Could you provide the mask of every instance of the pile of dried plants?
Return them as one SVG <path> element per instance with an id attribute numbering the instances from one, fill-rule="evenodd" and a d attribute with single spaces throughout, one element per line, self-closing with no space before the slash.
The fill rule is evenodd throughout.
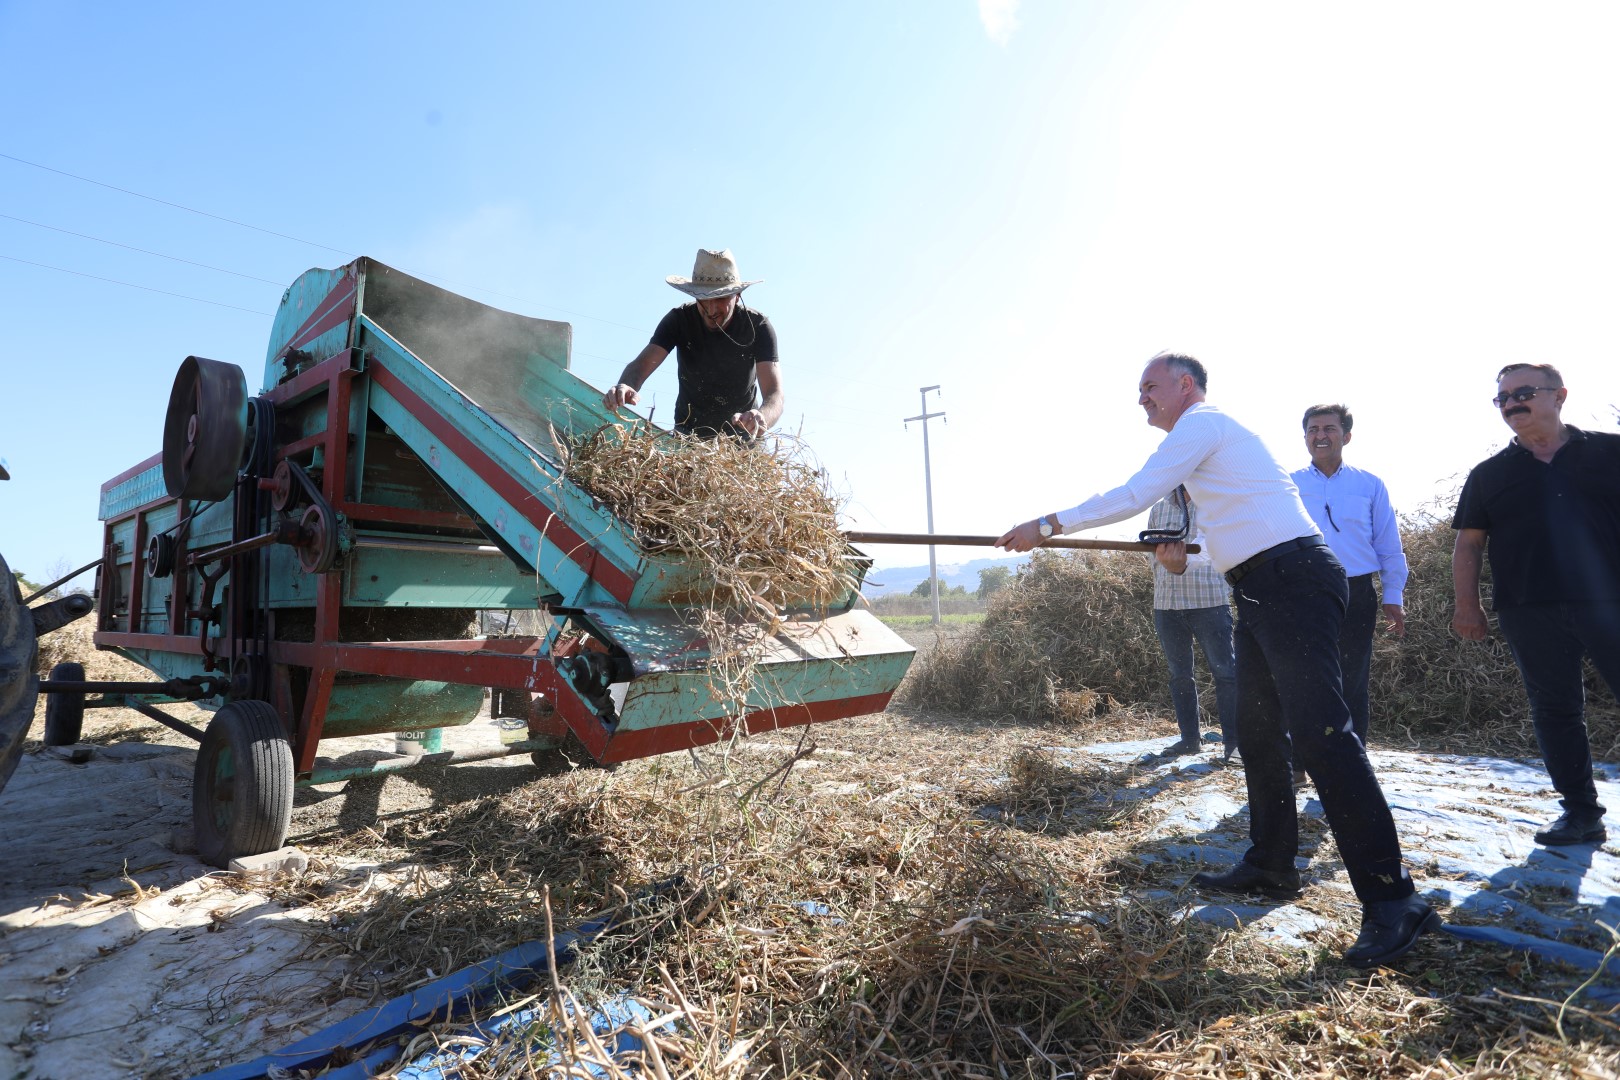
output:
<path id="1" fill-rule="evenodd" d="M 903 690 L 907 704 L 966 714 L 1075 722 L 1128 702 L 1166 708 L 1169 703 L 1167 680 L 1152 618 L 1152 558 L 1144 554 L 1083 551 L 1069 553 L 1039 550 L 1010 586 L 993 595 L 986 618 L 952 641 L 946 641 L 916 661 Z"/>
<path id="2" fill-rule="evenodd" d="M 611 774 L 580 772 L 330 841 L 328 851 L 415 867 L 405 886 L 385 892 L 311 872 L 295 899 L 323 898 L 333 914 L 324 949 L 352 958 L 356 978 L 331 994 L 387 996 L 526 940 L 541 939 L 678 874 L 687 886 L 511 1007 L 542 1007 L 543 1020 L 445 1074 L 471 1078 L 583 1075 L 589 1062 L 611 1077 L 1105 1076 L 1143 1078 L 1612 1076 L 1620 1064 L 1618 1017 L 1573 995 L 1582 977 L 1521 955 L 1436 935 L 1396 969 L 1360 974 L 1336 962 L 1360 916 L 1345 894 L 1321 893 L 1312 909 L 1333 927 L 1311 951 L 1267 946 L 1264 937 L 1186 919 L 1178 892 L 1187 870 L 1150 859 L 1155 806 L 1131 795 L 1139 780 L 1133 769 L 1084 765 L 1023 743 L 1032 730 L 876 717 L 817 731 L 822 746 L 799 745 L 786 732 L 753 739 L 725 777 L 685 758 L 648 759 Z M 594 1005 L 626 994 L 642 1002 L 656 1022 L 639 1025 L 645 1049 L 615 1059 L 566 1003 Z M 429 1029 L 416 1045 L 466 1046 L 461 1028 Z M 546 1063 L 554 1052 L 569 1064 L 567 1073 Z M 1240 777 L 1218 774 L 1238 795 Z"/>
<path id="3" fill-rule="evenodd" d="M 563 447 L 565 476 L 625 523 L 644 552 L 679 555 L 699 572 L 689 600 L 694 605 L 749 613 L 771 625 L 786 607 L 822 609 L 845 602 L 853 586 L 848 545 L 837 524 L 840 502 L 801 442 L 781 434 L 751 445 L 724 438 L 704 440 L 675 435 L 638 420 L 634 424 L 605 426 L 578 437 L 557 439 Z"/>
<path id="4" fill-rule="evenodd" d="M 1075 722 L 1117 703 L 1168 707 L 1167 674 L 1152 623 L 1152 560 L 1135 554 L 1038 552 L 1009 588 L 995 594 L 985 621 L 919 659 L 903 690 L 908 704 L 960 713 Z M 1405 590 L 1406 636 L 1398 639 L 1380 631 L 1375 642 L 1371 682 L 1372 742 L 1536 754 L 1522 681 L 1491 616 L 1492 636 L 1486 643 L 1467 642 L 1452 632 L 1451 527 L 1444 505 L 1403 521 L 1403 542 L 1411 573 Z M 1620 759 L 1620 710 L 1592 668 L 1587 666 L 1588 718 L 1594 755 L 1605 762 Z M 1203 663 L 1197 666 L 1206 706 L 1214 705 Z"/>
<path id="5" fill-rule="evenodd" d="M 606 425 L 584 434 L 553 437 L 563 456 L 565 478 L 592 496 L 623 523 L 645 553 L 679 559 L 677 602 L 687 622 L 708 645 L 707 669 L 709 694 L 730 716 L 747 712 L 762 651 L 790 607 L 818 612 L 846 604 L 857 594 L 849 547 L 837 524 L 839 502 L 801 441 L 779 434 L 749 445 L 729 438 L 697 439 L 666 432 L 642 420 L 625 425 Z"/>

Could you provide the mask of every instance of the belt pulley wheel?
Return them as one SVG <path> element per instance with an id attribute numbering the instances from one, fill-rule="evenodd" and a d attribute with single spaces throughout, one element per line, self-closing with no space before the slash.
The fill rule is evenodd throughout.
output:
<path id="1" fill-rule="evenodd" d="M 183 361 L 175 378 L 166 416 L 163 440 L 163 471 L 166 490 L 171 497 L 215 501 L 231 494 L 247 448 L 248 404 L 246 381 L 243 370 L 234 365 L 193 356 Z"/>
<path id="2" fill-rule="evenodd" d="M 301 491 L 297 481 L 293 475 L 291 464 L 285 459 L 278 463 L 274 471 L 270 495 L 273 508 L 278 512 L 285 512 L 297 502 Z"/>
<path id="3" fill-rule="evenodd" d="M 313 503 L 304 512 L 300 520 L 301 539 L 296 550 L 300 565 L 306 573 L 321 574 L 330 570 L 335 562 L 339 549 L 339 531 L 335 515 L 325 506 Z"/>
<path id="4" fill-rule="evenodd" d="M 145 572 L 149 578 L 167 578 L 172 574 L 175 567 L 177 547 L 173 538 L 164 532 L 152 536 L 145 555 Z"/>

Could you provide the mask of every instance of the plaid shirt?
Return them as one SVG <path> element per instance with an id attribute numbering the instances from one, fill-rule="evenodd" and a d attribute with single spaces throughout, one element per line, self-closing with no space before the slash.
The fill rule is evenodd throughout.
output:
<path id="1" fill-rule="evenodd" d="M 1187 569 L 1180 576 L 1171 573 L 1154 559 L 1154 609 L 1183 610 L 1225 606 L 1230 603 L 1230 590 L 1223 576 L 1215 567 L 1207 553 L 1189 554 Z M 1182 505 L 1186 506 L 1187 542 L 1203 545 L 1204 539 L 1200 531 L 1196 505 L 1186 495 L 1184 487 L 1179 489 L 1155 504 L 1150 511 L 1148 526 L 1150 530 L 1174 531 L 1180 528 L 1183 520 Z"/>

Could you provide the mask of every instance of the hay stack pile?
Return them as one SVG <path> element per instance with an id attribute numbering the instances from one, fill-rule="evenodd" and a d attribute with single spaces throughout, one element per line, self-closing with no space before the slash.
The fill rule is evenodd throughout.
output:
<path id="1" fill-rule="evenodd" d="M 943 645 L 914 669 L 904 691 L 909 703 L 958 713 L 1065 721 L 1082 720 L 1114 702 L 1169 708 L 1166 670 L 1152 624 L 1151 559 L 1135 555 L 1086 552 L 1069 555 L 1039 551 L 1010 588 L 997 594 L 983 623 L 953 643 Z M 1411 570 L 1405 596 L 1407 635 L 1399 640 L 1380 631 L 1375 642 L 1371 679 L 1372 733 L 1375 745 L 1445 744 L 1453 748 L 1536 754 L 1522 682 L 1492 616 L 1492 637 L 1484 644 L 1461 640 L 1449 629 L 1453 603 L 1449 507 L 1441 506 L 1403 521 L 1403 542 Z M 1591 666 L 1587 666 L 1588 718 L 1594 755 L 1600 760 L 1620 760 L 1620 709 Z M 1214 706 L 1202 661 L 1198 668 L 1206 711 Z"/>
<path id="2" fill-rule="evenodd" d="M 782 610 L 793 605 L 824 609 L 842 601 L 856 584 L 849 571 L 848 546 L 836 522 L 839 504 L 801 444 L 782 435 L 756 446 L 744 446 L 725 438 L 702 440 L 676 436 L 640 422 L 627 426 L 605 426 L 578 438 L 558 440 L 565 448 L 565 476 L 629 525 L 641 547 L 649 553 L 678 553 L 701 568 L 708 591 L 694 599 L 698 606 L 726 610 L 772 625 Z"/>
<path id="3" fill-rule="evenodd" d="M 1122 702 L 1169 707 L 1169 696 L 1162 658 L 1152 624 L 1152 557 L 1134 553 L 1037 551 L 1010 587 L 993 595 L 985 620 L 953 642 L 943 643 L 915 665 L 903 691 L 907 702 L 957 713 L 1072 722 L 1083 720 Z"/>

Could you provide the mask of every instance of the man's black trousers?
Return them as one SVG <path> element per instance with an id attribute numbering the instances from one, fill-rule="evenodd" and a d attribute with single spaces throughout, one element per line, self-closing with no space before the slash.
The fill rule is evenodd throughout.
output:
<path id="1" fill-rule="evenodd" d="M 1392 817 L 1361 740 L 1355 735 L 1341 684 L 1340 635 L 1348 601 L 1347 579 L 1341 563 L 1327 547 L 1311 547 L 1284 554 L 1249 571 L 1233 588 L 1237 619 L 1234 636 L 1239 688 L 1239 744 L 1245 771 L 1251 817 L 1251 847 L 1244 859 L 1266 870 L 1293 870 L 1300 838 L 1289 754 L 1311 776 L 1357 896 L 1364 902 L 1405 898 L 1415 890 L 1403 867 Z"/>
<path id="2" fill-rule="evenodd" d="M 1497 611 L 1500 625 L 1524 680 L 1533 724 L 1547 770 L 1565 810 L 1581 818 L 1601 818 L 1605 809 L 1597 800 L 1588 733 L 1584 717 L 1583 653 L 1589 656 L 1613 693 L 1620 699 L 1620 602 L 1602 602 L 1583 604 L 1557 604 L 1514 607 Z"/>

